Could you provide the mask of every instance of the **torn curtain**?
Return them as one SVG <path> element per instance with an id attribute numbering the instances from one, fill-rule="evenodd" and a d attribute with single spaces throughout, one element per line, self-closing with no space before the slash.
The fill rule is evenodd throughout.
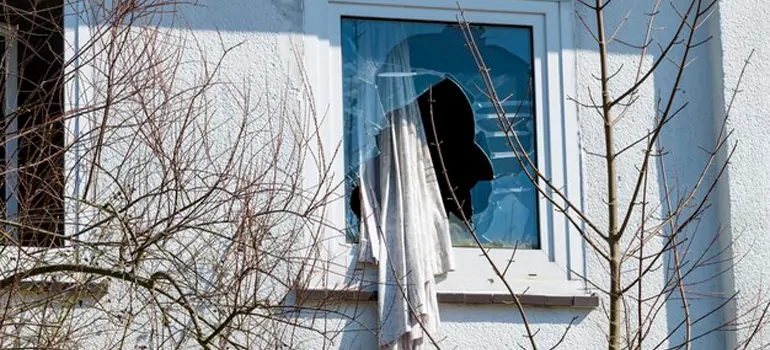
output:
<path id="1" fill-rule="evenodd" d="M 358 190 L 360 214 L 359 261 L 374 262 L 378 267 L 378 308 L 380 325 L 379 344 L 381 349 L 420 349 L 428 342 L 424 332 L 434 333 L 438 328 L 439 317 L 434 276 L 453 270 L 449 227 L 418 104 L 417 97 L 422 91 L 417 91 L 411 76 L 398 74 L 409 71 L 409 47 L 405 44 L 392 44 L 400 36 L 396 33 L 384 33 L 373 30 L 361 30 L 362 35 L 374 36 L 361 42 L 370 44 L 358 48 L 359 65 L 356 74 L 362 83 L 356 87 L 356 97 L 360 117 L 354 127 L 358 139 L 354 141 L 357 154 L 355 165 L 358 169 Z M 366 57 L 382 57 L 384 49 L 390 50 L 386 65 L 377 65 L 374 60 L 366 61 Z"/>

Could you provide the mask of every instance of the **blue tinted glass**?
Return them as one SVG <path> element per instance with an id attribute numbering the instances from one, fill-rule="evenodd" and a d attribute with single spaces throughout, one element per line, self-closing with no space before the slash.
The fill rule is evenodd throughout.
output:
<path id="1" fill-rule="evenodd" d="M 463 172 L 484 168 L 491 168 L 489 177 L 475 182 L 466 195 L 470 203 L 464 209 L 471 214 L 471 222 L 478 236 L 487 247 L 539 248 L 537 194 L 512 151 L 513 139 L 506 136 L 503 126 L 482 89 L 484 85 L 472 55 L 468 51 L 462 31 L 457 23 L 415 22 L 351 18 L 343 18 L 341 25 L 341 45 L 343 80 L 344 144 L 346 171 L 347 240 L 354 242 L 358 240 L 359 218 L 351 209 L 351 198 L 357 190 L 360 164 L 378 155 L 377 134 L 388 124 L 382 106 L 405 104 L 418 99 L 420 95 L 447 79 L 460 87 L 467 101 L 451 101 L 453 111 L 455 102 L 468 105 L 470 125 L 451 119 L 463 117 L 449 113 L 435 117 L 435 121 L 453 127 L 465 127 L 473 139 L 469 150 L 460 150 L 465 158 L 471 153 L 475 160 L 458 160 Z M 530 27 L 471 25 L 474 39 L 489 69 L 498 94 L 504 101 L 509 123 L 532 160 L 536 163 L 532 70 L 532 41 Z M 462 220 L 448 209 L 453 246 L 476 246 Z M 384 89 L 387 79 L 409 79 L 414 88 L 412 93 L 395 94 Z M 396 59 L 393 54 L 395 47 L 408 54 L 407 58 Z M 445 158 L 460 157 L 455 154 L 443 154 Z"/>

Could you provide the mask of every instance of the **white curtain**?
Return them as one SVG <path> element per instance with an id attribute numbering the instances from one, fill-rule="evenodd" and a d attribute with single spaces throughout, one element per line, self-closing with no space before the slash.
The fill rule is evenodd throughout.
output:
<path id="1" fill-rule="evenodd" d="M 356 77 L 360 83 L 355 87 L 356 109 L 353 128 L 355 149 L 353 166 L 358 168 L 361 203 L 360 249 L 359 258 L 361 262 L 375 262 L 378 267 L 378 306 L 380 326 L 380 349 L 420 349 L 428 343 L 424 332 L 436 333 L 439 321 L 439 315 L 434 276 L 453 270 L 449 229 L 419 110 L 413 75 L 409 60 L 409 47 L 402 41 L 406 36 L 406 30 L 379 30 L 362 22 L 356 31 L 358 42 Z"/>

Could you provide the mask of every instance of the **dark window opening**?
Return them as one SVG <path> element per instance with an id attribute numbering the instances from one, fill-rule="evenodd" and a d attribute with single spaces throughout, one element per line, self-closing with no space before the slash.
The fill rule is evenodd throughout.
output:
<path id="1" fill-rule="evenodd" d="M 434 168 L 436 172 L 439 188 L 446 213 L 456 217 L 471 220 L 474 211 L 471 190 L 481 181 L 489 181 L 494 178 L 492 166 L 487 156 L 476 142 L 474 116 L 470 103 L 460 87 L 450 79 L 444 79 L 419 96 L 416 102 L 421 115 L 422 123 Z M 351 209 L 360 219 L 360 189 L 356 186 L 351 193 Z M 485 210 L 488 198 L 475 198 L 482 206 L 474 209 Z M 489 195 L 489 186 L 484 186 L 484 191 L 478 191 L 477 196 Z"/>
<path id="2" fill-rule="evenodd" d="M 63 240 L 60 236 L 64 231 L 64 207 L 63 202 L 64 182 L 63 59 L 64 48 L 63 29 L 63 2 L 59 0 L 5 0 L 0 5 L 0 21 L 5 29 L 3 39 L 3 95 L 13 97 L 3 99 L 3 133 L 0 166 L 2 170 L 0 192 L 2 217 L 19 225 L 0 225 L 5 237 L 15 244 L 30 246 L 62 246 Z M 10 49 L 15 49 L 15 65 L 11 60 L 13 53 Z M 17 91 L 8 91 L 14 84 Z"/>

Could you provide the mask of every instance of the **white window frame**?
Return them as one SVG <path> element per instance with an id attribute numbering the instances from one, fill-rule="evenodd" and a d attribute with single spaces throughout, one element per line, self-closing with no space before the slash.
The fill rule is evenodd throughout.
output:
<path id="1" fill-rule="evenodd" d="M 533 40 L 538 168 L 550 178 L 553 185 L 562 190 L 572 203 L 582 206 L 581 172 L 576 107 L 566 99 L 576 95 L 574 72 L 575 63 L 572 34 L 574 13 L 571 2 L 551 0 L 464 0 L 459 3 L 470 23 L 528 26 L 533 29 Z M 340 21 L 342 16 L 390 19 L 455 22 L 459 12 L 456 0 L 318 0 L 305 3 L 305 69 L 317 112 L 323 120 L 320 131 L 328 160 L 333 158 L 334 181 L 343 181 L 344 161 L 341 156 L 332 157 L 337 145 L 342 146 L 343 134 L 341 53 L 340 48 Z M 505 275 L 517 293 L 545 295 L 586 295 L 584 253 L 584 242 L 567 218 L 539 195 L 539 229 L 541 250 L 518 250 Z M 337 230 L 345 225 L 345 201 L 338 200 L 326 206 L 326 218 L 332 228 L 325 230 L 322 260 L 325 264 L 324 271 L 316 276 L 324 288 L 339 289 L 369 281 L 376 285 L 376 275 L 356 268 L 356 244 L 346 243 L 344 232 Z M 508 293 L 478 249 L 454 247 L 456 269 L 437 281 L 438 292 L 485 293 Z M 503 270 L 511 259 L 512 249 L 491 249 L 490 254 L 497 265 Z M 309 165 L 306 175 L 309 186 L 317 176 Z M 335 197 L 344 198 L 344 186 L 339 186 Z"/>
<path id="2" fill-rule="evenodd" d="M 14 221 L 18 214 L 18 194 L 15 189 L 18 184 L 18 172 L 12 169 L 18 169 L 18 139 L 17 135 L 18 123 L 17 118 L 13 118 L 8 127 L 3 134 L 5 150 L 4 161 L 6 162 L 5 187 L 5 197 L 6 206 L 4 214 L 5 219 L 9 221 Z M 5 70 L 4 82 L 5 84 L 4 105 L 4 117 L 10 114 L 17 109 L 18 87 L 18 55 L 17 32 L 15 27 L 5 24 L 0 23 L 0 35 L 5 39 L 5 51 L 6 55 L 4 71 Z M 14 228 L 8 227 L 7 229 L 17 235 L 19 231 Z"/>

